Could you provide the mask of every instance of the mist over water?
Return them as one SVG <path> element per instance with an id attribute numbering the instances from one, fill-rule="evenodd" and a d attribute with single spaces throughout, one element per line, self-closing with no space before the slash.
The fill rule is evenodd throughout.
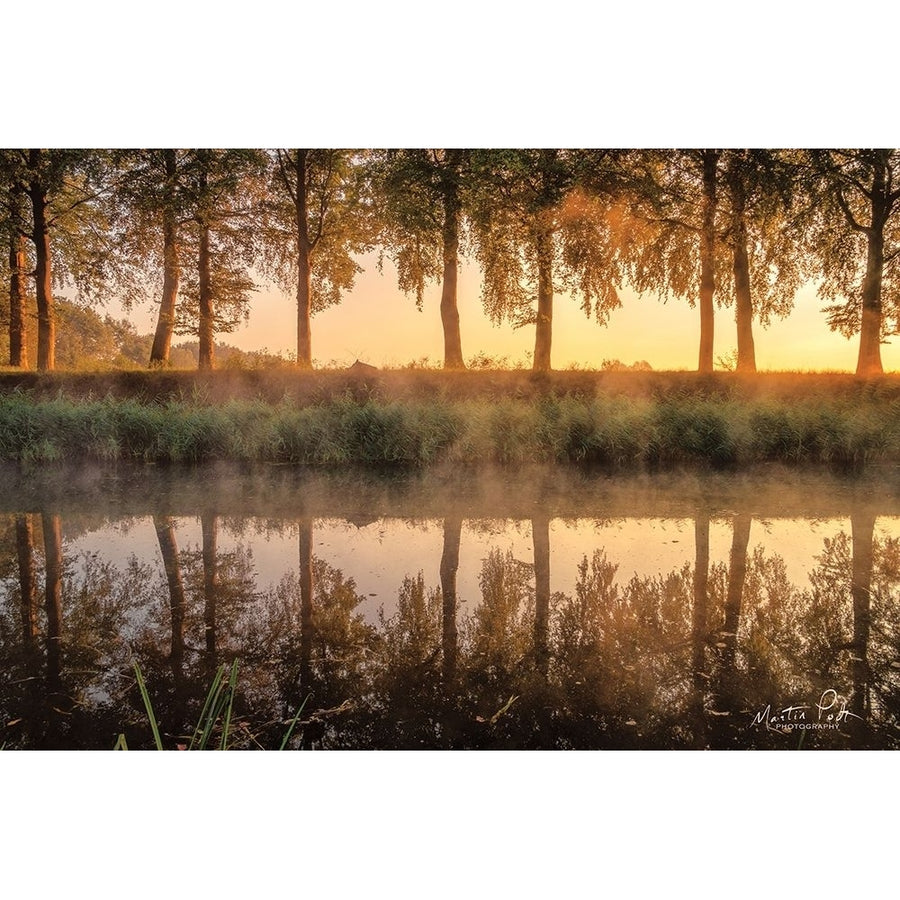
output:
<path id="1" fill-rule="evenodd" d="M 583 470 L 541 469 L 465 472 L 316 474 L 289 468 L 120 469 L 0 473 L 0 711 L 7 748 L 111 748 L 120 732 L 134 748 L 153 745 L 130 663 L 139 661 L 168 747 L 183 742 L 194 725 L 217 665 L 239 661 L 236 746 L 276 747 L 299 704 L 309 697 L 292 744 L 306 748 L 853 748 L 897 746 L 900 703 L 900 497 L 890 476 L 846 481 L 813 471 L 612 477 Z"/>

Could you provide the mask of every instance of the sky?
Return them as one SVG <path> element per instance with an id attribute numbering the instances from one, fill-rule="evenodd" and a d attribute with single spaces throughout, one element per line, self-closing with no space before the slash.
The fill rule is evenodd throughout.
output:
<path id="1" fill-rule="evenodd" d="M 421 311 L 417 310 L 414 298 L 400 293 L 392 265 L 386 259 L 379 274 L 374 253 L 360 260 L 364 270 L 341 304 L 313 316 L 313 355 L 317 365 L 348 365 L 357 359 L 381 367 L 399 367 L 426 357 L 431 365 L 440 365 L 443 357 L 443 340 L 439 309 L 440 283 L 429 284 Z M 607 326 L 585 316 L 577 299 L 557 292 L 554 303 L 552 366 L 556 369 L 599 368 L 604 360 L 618 360 L 628 365 L 644 360 L 657 370 L 696 370 L 699 346 L 699 310 L 684 300 L 669 299 L 666 303 L 651 295 L 640 297 L 626 287 L 621 293 L 622 307 L 612 313 Z M 791 316 L 775 320 L 765 329 L 755 322 L 754 335 L 758 370 L 855 371 L 859 339 L 848 339 L 829 329 L 813 284 L 799 290 Z M 477 354 L 529 367 L 534 345 L 534 326 L 493 325 L 485 314 L 480 301 L 480 275 L 476 264 L 466 261 L 459 272 L 459 305 L 463 354 L 468 363 Z M 247 351 L 262 350 L 287 354 L 296 351 L 296 308 L 294 298 L 271 286 L 262 286 L 252 303 L 249 321 L 230 334 L 218 334 L 218 339 Z M 714 359 L 727 358 L 737 348 L 733 307 L 716 309 Z M 128 315 L 141 333 L 154 329 L 156 309 L 149 303 Z M 881 347 L 885 371 L 900 369 L 900 341 Z M 113 315 L 125 315 L 112 307 Z"/>

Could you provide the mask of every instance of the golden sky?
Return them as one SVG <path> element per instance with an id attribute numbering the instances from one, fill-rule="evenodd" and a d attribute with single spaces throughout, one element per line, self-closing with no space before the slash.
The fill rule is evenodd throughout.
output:
<path id="1" fill-rule="evenodd" d="M 395 271 L 387 260 L 380 274 L 373 255 L 362 262 L 366 268 L 342 303 L 313 316 L 313 355 L 318 365 L 351 363 L 357 358 L 378 366 L 400 366 L 426 356 L 433 364 L 442 361 L 443 343 L 439 310 L 440 284 L 429 285 L 421 313 L 416 309 L 414 299 L 403 295 L 396 286 Z M 557 370 L 569 367 L 598 368 L 604 359 L 618 359 L 627 364 L 644 359 L 656 369 L 696 369 L 699 340 L 699 311 L 682 300 L 661 301 L 649 295 L 642 298 L 627 289 L 621 293 L 622 304 L 605 327 L 586 317 L 577 301 L 562 293 L 555 294 L 552 364 Z M 792 315 L 763 329 L 757 322 L 754 333 L 758 369 L 855 371 L 858 339 L 847 339 L 829 329 L 812 284 L 800 290 Z M 509 325 L 493 326 L 483 311 L 480 299 L 480 274 L 475 263 L 464 263 L 460 269 L 459 300 L 463 352 L 467 361 L 480 352 L 490 357 L 507 357 L 510 363 L 530 364 L 526 355 L 534 349 L 534 326 L 515 329 Z M 231 334 L 220 334 L 217 338 L 245 350 L 294 351 L 296 346 L 296 313 L 293 299 L 274 288 L 262 288 L 253 301 L 249 322 Z M 715 357 L 726 356 L 737 347 L 733 308 L 716 309 Z M 900 344 L 882 345 L 884 370 L 900 370 Z M 139 331 L 153 330 L 155 310 L 147 306 L 131 314 Z"/>

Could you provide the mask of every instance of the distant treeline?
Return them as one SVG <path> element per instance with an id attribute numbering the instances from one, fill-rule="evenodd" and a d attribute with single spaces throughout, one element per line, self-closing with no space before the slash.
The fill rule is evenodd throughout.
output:
<path id="1" fill-rule="evenodd" d="M 642 294 L 683 299 L 700 310 L 699 372 L 712 372 L 716 307 L 734 308 L 738 372 L 756 371 L 753 328 L 789 313 L 800 285 L 815 281 L 830 328 L 859 338 L 857 375 L 881 374 L 880 341 L 898 330 L 897 258 L 900 254 L 900 150 L 699 150 L 478 150 L 0 149 L 0 233 L 7 248 L 8 303 L 2 305 L 9 365 L 46 371 L 85 363 L 86 356 L 63 337 L 82 311 L 115 295 L 126 305 L 153 300 L 160 308 L 153 338 L 133 340 L 122 356 L 150 366 L 191 364 L 172 347 L 175 333 L 196 339 L 196 366 L 206 370 L 223 361 L 214 338 L 247 318 L 257 272 L 297 297 L 297 366 L 313 366 L 311 316 L 340 300 L 353 286 L 362 254 L 373 251 L 395 263 L 399 288 L 422 305 L 426 284 L 440 283 L 445 368 L 465 367 L 457 302 L 457 275 L 461 256 L 475 260 L 482 274 L 482 302 L 491 321 L 535 326 L 533 369 L 550 370 L 554 295 L 562 289 L 578 300 L 586 314 L 605 324 L 627 285 Z M 63 285 L 75 291 L 76 305 L 65 305 L 53 295 Z"/>
<path id="2" fill-rule="evenodd" d="M 71 371 L 90 371 L 114 369 L 146 369 L 154 338 L 153 333 L 139 334 L 130 321 L 99 315 L 94 309 L 82 307 L 72 301 L 60 299 L 56 301 L 56 319 L 60 326 L 57 335 L 55 353 L 57 368 Z M 219 365 L 234 368 L 279 368 L 289 366 L 290 360 L 264 350 L 248 352 L 221 341 L 215 341 L 215 354 Z M 197 368 L 199 359 L 199 342 L 195 339 L 179 341 L 169 348 L 168 365 L 176 369 Z M 37 312 L 32 296 L 26 304 L 26 336 L 27 362 L 23 368 L 33 369 L 36 365 Z M 8 333 L 0 333 L 0 353 L 6 356 L 8 349 Z"/>

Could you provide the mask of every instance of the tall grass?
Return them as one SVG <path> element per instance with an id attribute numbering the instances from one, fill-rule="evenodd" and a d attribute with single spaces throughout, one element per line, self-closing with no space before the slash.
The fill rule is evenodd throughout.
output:
<path id="1" fill-rule="evenodd" d="M 193 750 L 207 750 L 212 737 L 218 726 L 219 734 L 218 750 L 227 750 L 234 702 L 237 686 L 238 660 L 233 661 L 227 681 L 225 664 L 219 667 L 207 694 L 195 728 L 188 744 L 182 745 L 182 749 Z M 151 727 L 155 749 L 165 750 L 156 715 L 138 662 L 134 660 L 132 664 L 135 673 L 137 686 Z M 307 696 L 300 705 L 290 723 L 279 748 L 283 750 L 288 746 L 289 740 L 311 695 Z M 119 734 L 113 750 L 129 750 L 124 734 Z"/>
<path id="2" fill-rule="evenodd" d="M 763 462 L 821 463 L 858 468 L 875 461 L 900 461 L 900 401 L 876 396 L 797 399 L 706 397 L 691 394 L 641 398 L 553 396 L 535 398 L 380 400 L 342 396 L 309 406 L 236 399 L 214 406 L 197 397 L 157 403 L 110 399 L 76 402 L 68 399 L 34 400 L 16 393 L 0 398 L 0 458 L 27 463 L 46 463 L 61 460 L 139 460 L 164 463 L 194 463 L 212 460 L 262 461 L 322 466 L 361 464 L 419 467 L 441 462 L 514 464 L 535 461 L 596 463 L 616 468 L 692 465 L 731 467 Z"/>

